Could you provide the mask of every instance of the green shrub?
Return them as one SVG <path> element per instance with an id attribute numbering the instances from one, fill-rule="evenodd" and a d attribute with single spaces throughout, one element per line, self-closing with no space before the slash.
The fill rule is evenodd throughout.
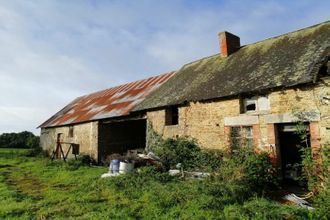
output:
<path id="1" fill-rule="evenodd" d="M 155 180 L 153 181 L 158 181 L 162 183 L 166 183 L 171 181 L 174 180 L 174 177 L 169 175 L 167 172 L 159 172 L 156 167 L 152 166 L 146 166 L 148 167 L 143 167 L 139 169 L 139 171 L 137 175 L 140 176 L 150 179 Z"/>
<path id="2" fill-rule="evenodd" d="M 245 177 L 245 181 L 252 186 L 255 190 L 261 189 L 265 189 L 268 187 L 272 187 L 277 185 L 276 171 L 272 164 L 268 154 L 264 153 L 256 154 L 255 152 L 247 150 L 246 152 L 245 150 L 238 153 L 240 154 L 234 157 L 237 163 L 241 162 L 244 167 Z"/>
<path id="3" fill-rule="evenodd" d="M 326 216 L 330 217 L 330 189 L 328 186 L 327 188 L 320 192 L 313 200 L 313 207 L 317 208 L 316 209 L 314 214 L 316 220 L 316 217 L 321 217 Z"/>
<path id="4" fill-rule="evenodd" d="M 192 167 L 197 154 L 200 150 L 196 143 L 185 138 L 178 138 L 176 139 L 168 139 L 164 140 L 162 144 L 157 148 L 152 150 L 160 157 L 161 161 L 167 170 L 175 166 L 176 164 L 181 163 L 184 168 L 188 168 Z"/>
<path id="5" fill-rule="evenodd" d="M 225 152 L 220 150 L 206 150 L 202 149 L 197 155 L 196 159 L 195 160 L 195 166 L 196 168 L 200 168 L 201 170 L 210 171 L 214 171 L 218 170 L 221 166 L 221 164 L 225 154 Z"/>
<path id="6" fill-rule="evenodd" d="M 174 168 L 180 162 L 182 166 L 185 170 L 197 169 L 210 170 L 214 170 L 219 168 L 223 154 L 222 152 L 218 151 L 209 151 L 201 150 L 195 141 L 184 137 L 180 137 L 172 140 L 172 138 L 164 140 L 160 143 L 152 147 L 150 150 L 160 157 L 161 161 L 166 169 Z"/>
<path id="7" fill-rule="evenodd" d="M 330 183 L 329 177 L 330 167 L 330 147 L 326 145 L 321 148 L 321 150 L 318 155 L 322 160 L 316 161 L 312 154 L 312 149 L 308 147 L 309 148 L 303 148 L 301 149 L 302 161 L 302 175 L 301 180 L 307 182 L 308 188 L 312 192 L 316 193 L 320 192 L 328 187 Z"/>
<path id="8" fill-rule="evenodd" d="M 278 186 L 278 180 L 276 176 L 276 170 L 272 165 L 268 154 L 264 153 L 257 154 L 251 149 L 246 148 L 242 148 L 232 154 L 230 158 L 223 161 L 219 170 L 216 174 L 216 178 L 219 180 L 229 182 L 238 182 L 244 185 L 249 188 L 259 192 L 264 190 L 270 187 Z"/>
<path id="9" fill-rule="evenodd" d="M 318 174 L 318 178 L 319 182 L 316 186 L 319 186 L 320 190 L 313 200 L 313 205 L 316 209 L 314 213 L 316 217 L 314 218 L 325 216 L 330 216 L 330 178 L 329 180 L 330 174 L 330 147 L 327 145 L 322 148 L 321 152 L 322 158 L 322 172 Z"/>
<path id="10" fill-rule="evenodd" d="M 113 178 L 110 179 L 110 181 L 114 186 L 116 189 L 120 190 L 127 189 L 131 187 L 135 190 L 145 184 L 145 183 L 152 182 L 166 183 L 170 182 L 175 179 L 166 172 L 159 172 L 155 167 L 151 166 L 149 167 L 143 167 L 139 169 L 139 172 L 130 173 Z"/>

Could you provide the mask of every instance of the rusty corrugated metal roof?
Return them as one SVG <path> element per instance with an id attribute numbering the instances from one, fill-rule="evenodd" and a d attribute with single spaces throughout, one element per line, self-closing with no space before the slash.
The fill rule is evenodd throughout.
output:
<path id="1" fill-rule="evenodd" d="M 174 72 L 164 74 L 129 83 L 83 96 L 77 98 L 53 116 L 38 127 L 52 127 L 72 124 L 95 120 L 128 115 L 135 106 L 146 98 L 146 96 L 156 89 L 174 75 Z"/>

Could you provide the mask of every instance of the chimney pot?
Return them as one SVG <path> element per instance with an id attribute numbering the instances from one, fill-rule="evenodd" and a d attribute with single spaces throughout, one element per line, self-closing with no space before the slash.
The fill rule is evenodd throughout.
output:
<path id="1" fill-rule="evenodd" d="M 240 46 L 240 38 L 237 36 L 228 32 L 224 31 L 225 32 L 221 32 L 217 35 L 219 36 L 220 50 L 221 57 L 227 57 L 231 54 L 239 50 Z"/>

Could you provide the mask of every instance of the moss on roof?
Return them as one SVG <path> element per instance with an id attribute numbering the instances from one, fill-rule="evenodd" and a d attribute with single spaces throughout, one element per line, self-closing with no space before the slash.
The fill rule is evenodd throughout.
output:
<path id="1" fill-rule="evenodd" d="M 328 21 L 317 25 L 248 45 L 242 47 L 236 52 L 225 58 L 223 58 L 218 54 L 198 60 L 194 62 L 184 65 L 175 75 L 134 109 L 136 111 L 161 107 L 172 105 L 178 105 L 188 101 L 198 101 L 207 100 L 235 95 L 279 87 L 289 87 L 305 83 L 312 82 L 315 77 L 315 71 L 312 71 L 314 66 L 325 54 L 326 49 L 330 46 L 330 22 Z"/>

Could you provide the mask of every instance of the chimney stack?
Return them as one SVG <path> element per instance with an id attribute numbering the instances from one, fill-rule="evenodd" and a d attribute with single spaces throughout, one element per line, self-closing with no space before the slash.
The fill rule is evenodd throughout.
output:
<path id="1" fill-rule="evenodd" d="M 235 35 L 225 31 L 226 32 L 221 32 L 218 34 L 219 38 L 220 48 L 221 57 L 227 57 L 231 54 L 239 50 L 240 46 L 240 39 L 239 37 Z"/>

